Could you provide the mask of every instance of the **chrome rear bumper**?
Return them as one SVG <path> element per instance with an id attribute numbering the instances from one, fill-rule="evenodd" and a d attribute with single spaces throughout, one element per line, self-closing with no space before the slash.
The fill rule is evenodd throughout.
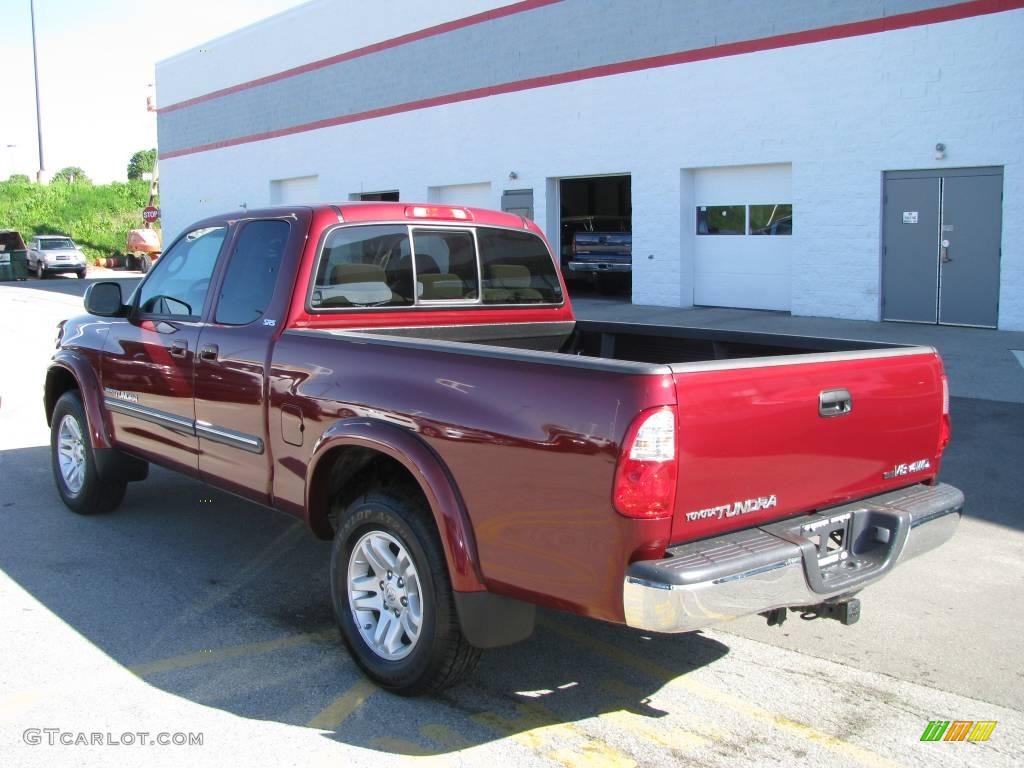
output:
<path id="1" fill-rule="evenodd" d="M 625 620 L 629 626 L 657 632 L 688 632 L 743 616 L 779 608 L 814 605 L 855 592 L 880 579 L 897 564 L 941 545 L 953 536 L 961 516 L 964 500 L 963 493 L 948 484 L 918 485 L 804 516 L 672 548 L 667 559 L 634 562 L 627 570 L 623 593 Z M 843 523 L 849 519 L 847 552 L 823 559 L 811 530 L 825 530 L 834 520 Z"/>

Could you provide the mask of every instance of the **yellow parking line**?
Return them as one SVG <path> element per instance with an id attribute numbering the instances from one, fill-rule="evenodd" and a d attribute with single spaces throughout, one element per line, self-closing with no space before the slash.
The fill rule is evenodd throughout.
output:
<path id="1" fill-rule="evenodd" d="M 384 751 L 404 757 L 425 757 L 435 754 L 433 750 L 416 743 L 401 738 L 388 736 L 373 737 L 369 742 L 369 746 L 380 751 Z"/>
<path id="2" fill-rule="evenodd" d="M 419 730 L 423 737 L 436 744 L 443 749 L 451 751 L 456 751 L 472 747 L 471 743 L 451 727 L 442 724 L 434 723 L 429 723 L 421 726 Z"/>
<path id="3" fill-rule="evenodd" d="M 777 729 L 802 739 L 813 742 L 873 768 L 899 768 L 899 764 L 867 749 L 818 730 L 804 723 L 749 703 L 740 698 L 695 681 L 681 677 L 674 672 L 656 663 L 623 650 L 613 645 L 572 629 L 560 622 L 544 618 L 540 620 L 544 626 L 574 642 L 617 662 L 651 676 L 670 681 L 669 686 L 683 688 L 693 694 L 727 707 L 750 718 L 764 722 Z"/>
<path id="4" fill-rule="evenodd" d="M 635 768 L 636 763 L 633 759 L 589 733 L 579 726 L 561 721 L 556 714 L 541 705 L 533 703 L 516 703 L 514 716 L 510 717 L 493 712 L 485 712 L 471 716 L 475 722 L 510 737 L 517 742 L 549 759 L 555 760 L 568 768 Z M 582 743 L 569 747 L 564 746 L 567 741 L 578 741 Z"/>
<path id="5" fill-rule="evenodd" d="M 461 765 L 461 761 L 450 756 L 437 754 L 435 751 L 410 741 L 396 737 L 382 736 L 370 739 L 369 746 L 380 751 L 388 752 L 392 754 L 406 759 L 406 762 L 413 764 L 419 768 L 457 768 Z"/>
<path id="6" fill-rule="evenodd" d="M 702 721 L 695 730 L 683 731 L 678 728 L 678 721 L 669 722 L 668 718 L 653 718 L 635 711 L 628 706 L 620 710 L 599 715 L 600 719 L 606 719 L 624 729 L 671 748 L 686 750 L 706 745 L 711 742 L 724 740 L 728 735 L 727 731 L 706 724 Z M 638 704 L 644 704 L 650 701 L 647 690 L 616 679 L 609 678 L 601 681 L 601 686 L 608 692 L 618 697 L 635 699 Z"/>
<path id="7" fill-rule="evenodd" d="M 361 707 L 366 700 L 379 689 L 365 678 L 359 678 L 353 685 L 321 711 L 307 723 L 308 727 L 318 728 L 328 730 L 334 730 L 355 711 Z"/>
<path id="8" fill-rule="evenodd" d="M 711 740 L 693 732 L 681 730 L 672 725 L 666 724 L 659 728 L 646 724 L 644 716 L 624 711 L 617 711 L 600 714 L 600 719 L 636 736 L 642 740 L 650 741 L 673 750 L 687 752 L 710 744 Z"/>
<path id="9" fill-rule="evenodd" d="M 140 677 L 145 677 L 164 672 L 189 668 L 231 659 L 264 654 L 283 649 L 312 643 L 332 635 L 335 630 L 325 629 L 317 632 L 286 636 L 273 640 L 198 651 L 193 653 L 135 665 L 128 667 L 129 671 Z"/>
<path id="10" fill-rule="evenodd" d="M 4 720 L 7 716 L 31 707 L 44 700 L 50 691 L 43 689 L 41 690 L 35 690 L 21 691 L 10 695 L 0 699 L 0 720 Z M 55 685 L 52 690 L 58 690 Z"/>

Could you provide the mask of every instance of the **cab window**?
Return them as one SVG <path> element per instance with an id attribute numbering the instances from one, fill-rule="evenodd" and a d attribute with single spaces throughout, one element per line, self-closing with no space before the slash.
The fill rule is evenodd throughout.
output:
<path id="1" fill-rule="evenodd" d="M 231 325 L 245 325 L 261 318 L 269 306 L 277 281 L 289 231 L 288 223 L 281 220 L 263 220 L 246 223 L 237 238 L 219 294 L 214 322 Z"/>
<path id="2" fill-rule="evenodd" d="M 196 319 L 201 316 L 216 263 L 227 232 L 226 226 L 214 226 L 193 230 L 175 243 L 156 263 L 145 281 L 140 287 L 137 302 L 138 312 L 142 314 L 181 318 Z"/>

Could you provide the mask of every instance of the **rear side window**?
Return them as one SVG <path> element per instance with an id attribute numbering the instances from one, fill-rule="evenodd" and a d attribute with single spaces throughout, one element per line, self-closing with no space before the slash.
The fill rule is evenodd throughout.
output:
<path id="1" fill-rule="evenodd" d="M 312 310 L 365 307 L 403 307 L 448 303 L 484 305 L 561 304 L 563 297 L 555 266 L 542 239 L 526 231 L 485 228 L 426 227 L 395 225 L 357 225 L 337 228 L 327 236 L 322 249 L 310 298 Z"/>
<path id="2" fill-rule="evenodd" d="M 477 233 L 483 274 L 482 293 L 484 304 L 516 304 L 561 303 L 563 299 L 561 288 L 552 260 L 543 241 L 535 235 L 525 232 L 494 229 L 479 229 Z"/>
<path id="3" fill-rule="evenodd" d="M 330 233 L 325 241 L 310 302 L 312 308 L 329 308 L 391 306 L 411 306 L 414 302 L 411 253 L 407 227 L 399 225 L 377 225 L 339 228 Z"/>
<path id="4" fill-rule="evenodd" d="M 246 223 L 242 228 L 229 262 L 218 300 L 215 319 L 217 323 L 232 325 L 246 325 L 262 317 L 269 305 L 277 281 L 289 231 L 289 223 L 279 220 L 266 220 Z"/>

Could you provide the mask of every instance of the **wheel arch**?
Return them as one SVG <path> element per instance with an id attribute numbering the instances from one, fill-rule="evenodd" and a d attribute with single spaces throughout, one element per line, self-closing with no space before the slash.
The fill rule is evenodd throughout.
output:
<path id="1" fill-rule="evenodd" d="M 47 424 L 51 425 L 53 412 L 57 402 L 64 393 L 70 390 L 79 390 L 87 420 L 92 447 L 96 449 L 112 448 L 112 444 L 102 408 L 102 391 L 92 366 L 81 356 L 63 349 L 55 355 L 47 371 L 44 388 L 44 405 Z"/>
<path id="2" fill-rule="evenodd" d="M 453 478 L 441 459 L 421 438 L 397 426 L 375 419 L 354 418 L 340 420 L 327 429 L 317 442 L 307 468 L 305 502 L 307 521 L 314 533 L 327 539 L 334 533 L 330 522 L 331 496 L 339 482 L 333 471 L 339 462 L 348 462 L 341 470 L 343 483 L 358 490 L 370 476 L 379 478 L 382 472 L 401 472 L 418 489 L 429 508 L 440 537 L 453 589 L 460 592 L 472 592 L 484 590 L 471 522 Z"/>

